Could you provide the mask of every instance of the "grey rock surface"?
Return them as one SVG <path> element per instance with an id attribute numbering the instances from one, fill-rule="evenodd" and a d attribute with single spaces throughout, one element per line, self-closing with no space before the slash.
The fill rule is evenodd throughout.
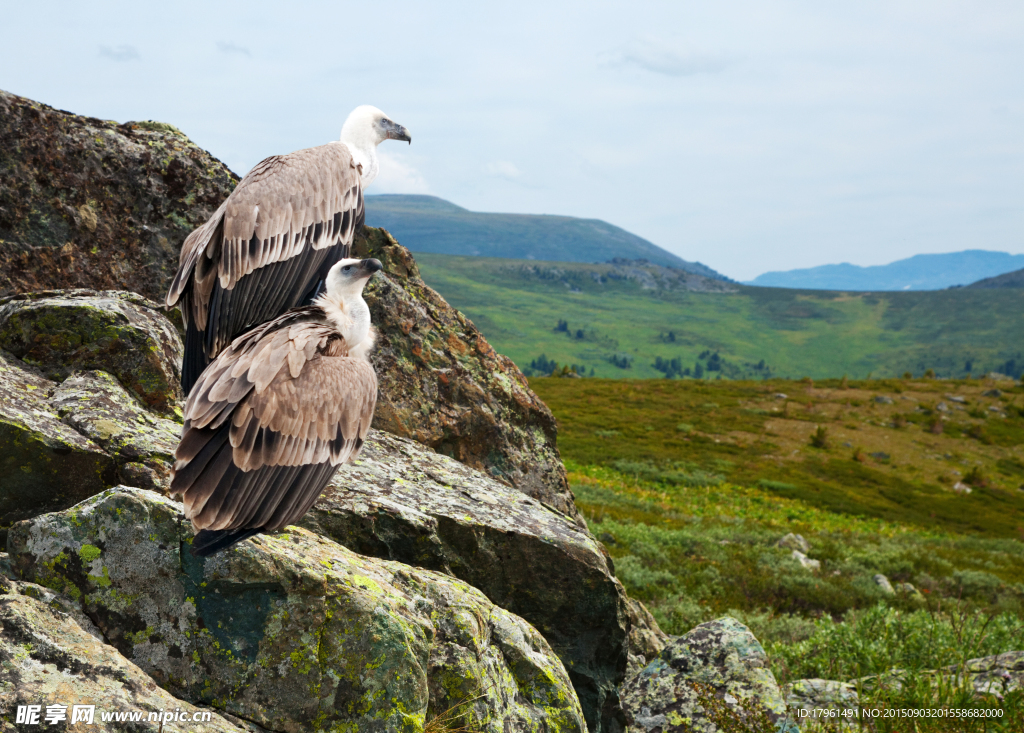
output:
<path id="1" fill-rule="evenodd" d="M 59 382 L 78 370 L 102 370 L 111 374 L 147 406 L 167 415 L 181 411 L 180 367 L 183 349 L 178 333 L 156 304 L 134 293 L 119 291 L 70 290 L 29 293 L 9 297 L 0 302 L 0 347 L 26 362 L 38 367 L 47 378 Z"/>
<path id="2" fill-rule="evenodd" d="M 182 515 L 182 506 L 152 491 L 124 487 L 107 491 L 71 509 L 21 522 L 11 530 L 8 545 L 16 574 L 83 602 L 82 607 L 109 643 L 171 693 L 277 731 L 354 730 L 373 732 L 421 730 L 428 719 L 448 713 L 457 724 L 492 733 L 539 731 L 586 731 L 581 709 L 565 669 L 543 637 L 524 620 L 492 604 L 479 590 L 449 576 L 394 562 L 364 557 L 300 528 L 248 540 L 209 559 L 196 559 L 187 552 L 192 533 Z"/>
<path id="3" fill-rule="evenodd" d="M 781 692 L 770 670 L 764 649 L 744 625 L 732 618 L 725 617 L 699 625 L 685 635 L 671 639 L 659 656 L 625 684 L 622 693 L 631 731 L 650 733 L 714 732 L 720 730 L 708 717 L 707 708 L 716 703 L 733 714 L 738 727 L 754 715 L 775 725 L 777 730 L 796 733 L 797 727 L 789 718 Z"/>
<path id="4" fill-rule="evenodd" d="M 493 603 L 525 619 L 543 634 L 568 670 L 591 731 L 614 730 L 623 718 L 616 690 L 625 678 L 632 616 L 638 617 L 638 643 L 648 655 L 663 636 L 653 618 L 629 607 L 629 598 L 610 570 L 604 548 L 575 521 L 532 498 L 450 458 L 408 440 L 375 430 L 371 432 L 357 461 L 341 468 L 302 525 L 362 554 L 397 561 L 450 574 L 481 590 Z"/>
<path id="5" fill-rule="evenodd" d="M 174 453 L 181 435 L 181 424 L 148 411 L 109 374 L 100 370 L 73 374 L 53 390 L 49 405 L 65 423 L 94 442 L 115 459 L 119 467 L 121 481 L 133 486 L 164 491 L 168 490 Z"/>
<path id="6" fill-rule="evenodd" d="M 200 733 L 240 733 L 244 730 L 210 709 L 198 707 L 175 697 L 159 687 L 137 666 L 122 657 L 115 648 L 106 644 L 79 624 L 88 622 L 75 603 L 31 583 L 12 583 L 0 578 L 0 731 L 14 731 L 55 729 L 109 731 L 156 730 L 159 724 L 148 720 L 149 713 L 183 713 L 207 718 L 188 722 L 188 730 Z M 103 720 L 103 714 L 139 711 L 144 716 L 138 725 Z M 92 726 L 81 722 L 68 729 L 76 705 L 92 706 Z M 16 721 L 18 706 L 38 706 L 38 724 Z M 64 721 L 45 721 L 49 706 L 63 706 Z M 179 729 L 176 725 L 167 724 L 166 730 Z"/>
<path id="7" fill-rule="evenodd" d="M 799 721 L 804 733 L 818 729 L 835 729 L 838 722 L 840 730 L 856 730 L 858 726 L 858 719 L 854 717 L 859 711 L 859 699 L 855 686 L 849 683 L 818 679 L 802 679 L 785 686 L 784 691 L 787 706 L 792 716 Z M 835 717 L 824 717 L 821 711 L 837 711 Z"/>
<path id="8" fill-rule="evenodd" d="M 873 577 L 873 581 L 882 592 L 887 595 L 895 595 L 895 590 L 887 577 L 883 574 L 875 574 Z"/>
<path id="9" fill-rule="evenodd" d="M 47 401 L 56 386 L 9 354 L 0 351 L 0 531 L 15 521 L 70 506 L 113 484 L 116 478 L 116 463 L 101 447 L 60 420 Z"/>
<path id="10" fill-rule="evenodd" d="M 805 554 L 810 552 L 810 546 L 806 539 L 801 535 L 792 533 L 788 533 L 775 544 L 779 547 L 792 550 L 798 550 Z"/>

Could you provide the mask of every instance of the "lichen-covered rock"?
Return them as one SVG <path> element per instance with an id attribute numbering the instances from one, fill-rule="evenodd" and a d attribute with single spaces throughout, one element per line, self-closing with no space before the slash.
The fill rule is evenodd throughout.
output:
<path id="1" fill-rule="evenodd" d="M 115 483 L 116 463 L 95 443 L 60 421 L 46 401 L 56 386 L 0 350 L 0 533 L 15 521 L 73 505 Z"/>
<path id="2" fill-rule="evenodd" d="M 543 634 L 568 670 L 592 733 L 619 729 L 623 717 L 616 690 L 625 678 L 630 615 L 629 600 L 619 582 L 614 578 L 601 545 L 574 521 L 543 506 L 540 502 L 454 460 L 407 440 L 375 430 L 370 434 L 357 461 L 341 469 L 302 524 L 360 553 L 449 573 L 484 592 L 491 601 L 527 620 Z"/>
<path id="3" fill-rule="evenodd" d="M 372 280 L 364 293 L 379 335 L 373 359 L 380 383 L 374 427 L 415 440 L 494 477 L 574 518 L 578 515 L 556 445 L 556 425 L 552 413 L 530 389 L 524 376 L 510 359 L 496 353 L 476 327 L 423 282 L 411 254 L 382 229 L 366 228 L 353 247 L 356 257 L 374 256 L 382 261 L 385 270 Z"/>
<path id="4" fill-rule="evenodd" d="M 181 435 L 181 425 L 171 420 L 157 416 L 143 409 L 133 397 L 111 375 L 101 371 L 75 373 L 54 389 L 49 404 L 65 423 L 93 441 L 118 462 L 121 482 L 139 488 L 149 488 L 165 492 L 169 489 L 170 475 L 174 453 Z"/>
<path id="5" fill-rule="evenodd" d="M 4 583 L 0 589 L 0 731 L 17 731 L 41 729 L 78 729 L 84 722 L 68 727 L 74 716 L 74 705 L 92 706 L 92 724 L 85 729 L 100 731 L 155 730 L 160 723 L 150 722 L 149 713 L 188 714 L 187 730 L 199 733 L 239 733 L 243 730 L 211 710 L 204 710 L 174 697 L 159 687 L 138 667 L 125 659 L 113 648 L 84 630 L 74 616 L 65 611 L 69 601 L 54 598 L 46 589 L 26 583 Z M 102 720 L 105 713 L 143 713 L 138 724 Z M 39 706 L 37 722 L 17 722 L 18 706 Z M 65 721 L 45 724 L 49 706 L 63 706 Z M 177 729 L 181 722 L 167 725 L 167 730 Z M 200 716 L 193 722 L 192 714 Z"/>
<path id="6" fill-rule="evenodd" d="M 359 555 L 301 528 L 255 538 L 204 561 L 187 553 L 192 534 L 179 505 L 154 492 L 124 487 L 103 493 L 67 511 L 42 516 L 12 527 L 8 545 L 15 571 L 24 578 L 77 598 L 110 643 L 170 692 L 278 731 L 422 731 L 428 718 L 443 715 L 481 731 L 585 731 L 582 713 L 564 668 L 541 635 L 522 619 L 495 606 L 479 591 L 446 575 Z"/>
<path id="7" fill-rule="evenodd" d="M 180 245 L 192 229 L 206 221 L 239 180 L 229 169 L 171 125 L 151 122 L 116 123 L 71 114 L 0 90 L 0 295 L 54 288 L 124 289 L 161 301 L 176 270 Z"/>
<path id="8" fill-rule="evenodd" d="M 818 679 L 802 679 L 785 686 L 784 692 L 787 707 L 792 717 L 800 722 L 803 733 L 811 733 L 816 728 L 822 730 L 833 730 L 838 726 L 842 731 L 854 730 L 858 727 L 859 699 L 855 686 L 849 683 Z M 830 716 L 823 711 L 836 711 L 838 715 Z"/>
<path id="9" fill-rule="evenodd" d="M 632 677 L 649 662 L 659 656 L 670 637 L 661 630 L 655 618 L 641 601 L 627 597 L 630 626 L 628 645 L 629 658 L 627 670 L 627 679 Z"/>
<path id="10" fill-rule="evenodd" d="M 132 292 L 74 290 L 21 294 L 0 301 L 0 346 L 26 362 L 38 367 L 48 378 L 59 381 L 80 370 L 103 370 L 113 375 L 146 405 L 165 414 L 180 412 L 180 369 L 183 347 L 177 331 L 155 304 Z"/>
<path id="11" fill-rule="evenodd" d="M 675 638 L 665 646 L 658 658 L 651 662 L 623 687 L 623 701 L 632 731 L 651 733 L 712 733 L 720 729 L 708 719 L 707 708 L 699 701 L 700 693 L 694 684 L 703 686 L 730 709 L 741 710 L 752 700 L 781 732 L 796 733 L 798 727 L 788 718 L 784 702 L 762 646 L 744 625 L 732 618 L 725 617 L 698 626 L 685 635 Z"/>

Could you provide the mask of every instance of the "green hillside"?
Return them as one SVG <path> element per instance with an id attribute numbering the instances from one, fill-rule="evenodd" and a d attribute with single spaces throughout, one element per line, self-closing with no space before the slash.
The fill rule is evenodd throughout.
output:
<path id="1" fill-rule="evenodd" d="M 699 263 L 687 261 L 629 232 L 600 220 L 562 216 L 472 212 L 442 199 L 430 196 L 393 194 L 365 197 L 367 225 L 385 228 L 414 253 L 422 252 L 548 261 L 585 262 L 605 262 L 617 257 L 628 259 L 646 259 L 654 263 L 678 268 L 713 278 L 724 279 L 722 275 Z"/>
<path id="2" fill-rule="evenodd" d="M 897 376 L 909 371 L 918 376 L 931 368 L 941 377 L 998 371 L 1020 377 L 1024 364 L 1024 289 L 957 289 L 927 292 L 849 293 L 750 287 L 696 278 L 672 280 L 665 268 L 598 264 L 533 262 L 416 253 L 424 280 L 473 320 L 498 350 L 532 373 L 550 372 L 550 363 L 575 364 L 588 375 L 611 378 L 652 378 L 694 375 L 698 361 L 705 378 L 836 377 Z"/>

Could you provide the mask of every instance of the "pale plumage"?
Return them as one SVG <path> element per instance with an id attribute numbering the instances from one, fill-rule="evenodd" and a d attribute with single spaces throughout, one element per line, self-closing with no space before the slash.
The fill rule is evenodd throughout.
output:
<path id="1" fill-rule="evenodd" d="M 373 179 L 366 167 L 377 169 L 376 145 L 386 139 L 412 140 L 407 130 L 373 107 L 357 107 L 346 121 L 341 141 L 265 159 L 250 171 L 208 221 L 191 233 L 182 246 L 179 269 L 169 289 L 165 304 L 180 307 L 186 326 L 185 356 L 182 371 L 182 385 L 187 394 L 207 364 L 239 334 L 315 297 L 331 265 L 349 254 L 356 230 L 364 221 L 363 189 Z"/>
<path id="2" fill-rule="evenodd" d="M 274 531 L 294 522 L 307 512 L 340 465 L 356 457 L 372 422 L 377 390 L 377 378 L 367 358 L 374 338 L 367 307 L 361 296 L 362 287 L 381 266 L 377 260 L 345 260 L 336 263 L 327 276 L 327 291 L 312 305 L 295 308 L 235 339 L 203 372 L 186 403 L 183 433 L 176 454 L 170 491 L 182 495 L 186 515 L 199 533 L 193 545 L 193 554 L 208 555 L 256 533 Z"/>

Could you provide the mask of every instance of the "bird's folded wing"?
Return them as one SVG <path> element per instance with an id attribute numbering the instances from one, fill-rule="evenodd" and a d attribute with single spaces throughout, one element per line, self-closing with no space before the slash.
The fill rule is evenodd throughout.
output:
<path id="1" fill-rule="evenodd" d="M 206 351 L 211 358 L 246 327 L 266 320 L 298 304 L 318 272 L 345 255 L 365 214 L 359 172 L 346 145 L 332 143 L 265 159 L 250 171 L 209 221 L 190 235 L 182 249 L 179 269 L 166 299 L 169 306 L 176 304 L 191 283 L 194 287 L 188 302 L 190 313 L 186 314 L 206 336 Z"/>
<path id="2" fill-rule="evenodd" d="M 373 368 L 365 359 L 326 355 L 333 351 L 329 329 L 318 324 L 298 323 L 278 327 L 256 339 L 249 334 L 235 341 L 202 375 L 187 403 L 185 429 L 177 451 L 171 491 L 182 494 L 187 515 L 197 528 L 235 529 L 254 521 L 291 522 L 307 510 L 338 465 L 355 457 L 369 429 L 376 399 L 377 383 Z"/>

